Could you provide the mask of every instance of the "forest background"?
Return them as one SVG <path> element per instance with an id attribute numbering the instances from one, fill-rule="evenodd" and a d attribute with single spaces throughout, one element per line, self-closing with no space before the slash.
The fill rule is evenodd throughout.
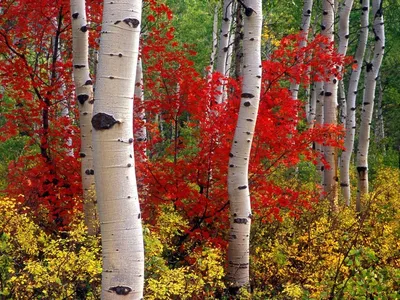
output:
<path id="1" fill-rule="evenodd" d="M 333 69 L 341 58 L 334 54 L 327 56 L 318 34 L 323 13 L 321 1 L 315 1 L 311 16 L 309 43 L 301 53 L 313 55 L 308 61 L 299 64 L 301 35 L 296 35 L 302 20 L 304 2 L 263 1 L 263 21 L 262 48 L 264 85 L 250 166 L 250 187 L 253 211 L 250 244 L 250 284 L 234 293 L 241 299 L 398 299 L 400 295 L 399 153 L 400 145 L 399 51 L 400 43 L 400 1 L 383 1 L 386 40 L 384 57 L 377 81 L 368 164 L 370 193 L 362 199 L 362 208 L 356 212 L 358 166 L 354 155 L 350 170 L 352 192 L 349 206 L 339 190 L 337 208 L 333 210 L 329 192 L 323 194 L 320 153 L 314 151 L 318 144 L 334 145 L 339 155 L 343 151 L 344 127 L 309 126 L 305 108 L 312 97 L 313 79 L 306 79 L 310 68 L 321 78 L 324 69 Z M 142 23 L 141 57 L 143 64 L 143 81 L 135 84 L 144 91 L 136 95 L 135 144 L 136 173 L 144 227 L 145 255 L 145 299 L 228 299 L 232 297 L 226 277 L 226 254 L 229 224 L 228 199 L 226 184 L 230 149 L 240 101 L 240 81 L 233 66 L 240 65 L 240 46 L 232 49 L 232 65 L 226 85 L 227 100 L 220 105 L 213 103 L 220 96 L 221 74 L 210 74 L 210 56 L 213 51 L 213 26 L 215 9 L 222 23 L 222 4 L 218 1 L 144 1 Z M 101 264 L 100 234 L 97 223 L 84 223 L 81 167 L 82 153 L 79 132 L 78 101 L 74 97 L 70 3 L 66 1 L 20 1 L 2 1 L 0 28 L 0 183 L 1 187 L 0 212 L 0 294 L 2 299 L 96 299 L 100 298 Z M 352 70 L 363 67 L 358 90 L 356 116 L 360 120 L 367 65 L 372 59 L 376 38 L 370 30 L 364 63 L 354 63 L 363 3 L 355 2 L 349 18 L 349 43 L 343 76 L 343 85 L 346 92 Z M 98 1 L 87 1 L 91 69 L 94 84 L 102 4 Z M 301 83 L 297 102 L 289 92 L 292 77 Z M 343 106 L 339 104 L 338 121 L 343 126 Z M 360 128 L 357 124 L 355 147 L 356 154 Z M 88 168 L 82 175 L 92 176 L 93 170 Z M 95 198 L 93 189 L 85 192 Z M 232 14 L 237 26 L 237 15 Z"/>

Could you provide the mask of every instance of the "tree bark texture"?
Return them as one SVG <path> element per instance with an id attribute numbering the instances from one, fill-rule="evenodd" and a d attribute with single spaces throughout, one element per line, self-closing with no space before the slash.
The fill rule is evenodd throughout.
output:
<path id="1" fill-rule="evenodd" d="M 79 118 L 81 141 L 80 158 L 81 156 L 81 170 L 83 194 L 84 205 L 83 206 L 85 221 L 89 235 L 96 234 L 96 209 L 94 192 L 95 186 L 93 170 L 93 158 L 92 135 L 92 129 L 91 122 L 93 110 L 93 87 L 90 75 L 89 60 L 89 52 L 88 35 L 85 4 L 85 0 L 71 0 L 72 35 L 73 57 L 73 72 L 75 87 L 75 92 L 79 108 Z"/>
<path id="2" fill-rule="evenodd" d="M 210 68 L 208 74 L 209 78 L 213 72 L 215 61 L 216 55 L 218 48 L 218 32 L 217 34 L 218 28 L 218 10 L 219 6 L 217 4 L 215 7 L 213 25 L 213 29 L 212 38 L 213 42 L 212 47 L 212 51 L 210 57 Z"/>
<path id="3" fill-rule="evenodd" d="M 230 231 L 228 253 L 228 271 L 227 278 L 230 284 L 230 288 L 234 290 L 249 284 L 249 243 L 251 219 L 251 209 L 248 176 L 249 159 L 256 122 L 260 98 L 261 80 L 262 71 L 261 62 L 261 41 L 262 19 L 262 4 L 261 0 L 249 0 L 244 2 L 245 6 L 243 52 L 243 79 L 241 101 L 238 119 L 231 150 L 229 162 L 228 179 L 228 190 L 230 206 Z"/>
<path id="4" fill-rule="evenodd" d="M 134 112 L 134 117 L 140 119 L 143 123 L 139 126 L 134 125 L 134 131 L 135 141 L 140 144 L 143 144 L 142 151 L 143 149 L 143 154 L 142 158 L 145 159 L 147 150 L 145 145 L 147 140 L 147 130 L 145 125 L 146 121 L 146 116 L 145 111 L 142 107 L 144 102 L 143 78 L 143 72 L 142 59 L 139 57 L 137 64 L 136 72 L 135 85 L 134 95 L 135 99 L 134 103 L 137 103 L 141 108 L 137 111 L 135 108 L 136 116 Z"/>
<path id="5" fill-rule="evenodd" d="M 305 47 L 307 44 L 308 35 L 310 27 L 312 9 L 313 5 L 313 0 L 304 0 L 303 8 L 302 21 L 300 29 L 302 35 L 302 39 L 299 46 L 300 49 Z M 296 100 L 298 99 L 299 86 L 300 86 L 298 82 L 294 82 L 290 84 L 290 89 L 292 96 L 293 99 Z M 308 110 L 307 108 L 307 112 L 308 114 Z"/>
<path id="6" fill-rule="evenodd" d="M 382 5 L 382 0 L 372 0 L 372 8 L 374 21 L 373 26 L 374 40 L 375 40 L 373 57 L 371 62 L 367 62 L 366 71 L 365 87 L 363 97 L 363 103 L 362 107 L 360 128 L 359 141 L 357 156 L 358 189 L 356 208 L 359 213 L 362 209 L 361 204 L 363 198 L 368 192 L 368 155 L 370 136 L 370 128 L 372 119 L 376 85 L 384 53 L 385 42 L 384 25 Z"/>
<path id="7" fill-rule="evenodd" d="M 350 170 L 351 156 L 354 148 L 354 144 L 356 127 L 356 102 L 358 91 L 358 86 L 362 68 L 368 38 L 369 14 L 369 0 L 362 0 L 361 7 L 361 19 L 360 21 L 361 25 L 357 48 L 354 58 L 352 71 L 350 77 L 346 103 L 346 120 L 345 127 L 346 131 L 344 148 L 341 156 L 340 175 L 340 183 L 342 194 L 347 206 L 349 206 L 351 201 Z"/>
<path id="8" fill-rule="evenodd" d="M 333 209 L 337 206 L 338 197 L 337 188 L 337 149 L 332 146 L 324 146 L 324 156 L 326 161 L 329 165 L 329 168 L 324 168 L 323 186 L 329 200 Z M 323 111 L 324 117 L 324 125 L 337 125 L 337 97 L 338 85 L 337 74 L 332 74 L 329 79 L 329 80 L 324 83 L 324 107 Z M 322 25 L 321 23 L 322 34 L 328 38 L 332 43 L 334 40 L 334 30 L 335 8 L 334 2 L 327 0 L 322 1 L 323 12 Z"/>
<path id="9" fill-rule="evenodd" d="M 134 152 L 133 144 L 134 140 L 133 131 L 133 104 L 136 70 L 139 44 L 142 1 L 138 0 L 114 0 L 104 2 L 103 17 L 93 117 L 92 119 L 95 175 L 102 240 L 103 269 L 102 276 L 102 299 L 110 300 L 119 299 L 143 299 L 144 270 L 144 250 L 141 219 L 135 171 Z"/>
<path id="10" fill-rule="evenodd" d="M 224 75 L 226 74 L 226 67 L 227 57 L 230 45 L 229 44 L 229 38 L 231 29 L 232 11 L 232 0 L 224 0 L 223 4 L 222 17 L 222 21 L 220 33 L 220 38 L 219 42 L 217 64 L 216 71 Z M 226 97 L 225 84 L 221 83 L 217 89 L 220 94 L 216 98 L 216 102 L 220 103 L 224 102 Z"/>

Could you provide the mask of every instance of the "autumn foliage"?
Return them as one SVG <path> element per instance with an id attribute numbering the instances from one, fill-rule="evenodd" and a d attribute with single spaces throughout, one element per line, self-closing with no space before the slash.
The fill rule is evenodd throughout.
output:
<path id="1" fill-rule="evenodd" d="M 146 127 L 148 140 L 135 143 L 136 172 L 145 227 L 147 280 L 146 291 L 149 299 L 165 299 L 185 293 L 189 298 L 201 290 L 200 298 L 222 296 L 224 285 L 223 255 L 227 241 L 228 214 L 227 175 L 229 155 L 240 104 L 241 78 L 226 78 L 217 73 L 207 76 L 196 71 L 192 58 L 196 55 L 191 46 L 178 43 L 171 25 L 172 12 L 166 5 L 154 0 L 146 0 L 140 53 L 144 68 L 144 102 L 135 101 L 135 130 Z M 65 293 L 77 293 L 83 284 L 85 292 L 96 298 L 100 271 L 98 264 L 98 240 L 85 237 L 79 217 L 82 204 L 79 155 L 79 130 L 72 78 L 72 55 L 69 1 L 5 0 L 0 15 L 0 86 L 6 90 L 1 96 L 0 142 L 20 138 L 24 139 L 19 155 L 9 163 L 6 194 L 16 201 L 5 198 L 0 201 L 1 219 L 14 221 L 1 221 L 1 244 L 0 269 L 4 283 L 1 290 L 11 294 L 23 289 L 27 277 L 34 288 L 28 290 L 35 298 L 45 284 L 36 268 L 49 275 L 48 295 L 56 295 L 60 286 L 65 286 Z M 320 240 L 328 221 L 326 207 L 318 201 L 321 196 L 313 166 L 321 156 L 312 148 L 315 143 L 342 148 L 342 130 L 340 126 L 308 126 L 304 114 L 304 100 L 293 100 L 288 88 L 293 81 L 305 88 L 312 82 L 325 80 L 348 60 L 335 53 L 324 37 L 318 35 L 306 46 L 300 49 L 301 35 L 291 35 L 283 38 L 268 60 L 263 61 L 261 101 L 250 161 L 249 177 L 254 223 L 253 271 L 255 294 L 261 297 L 310 295 L 323 298 L 326 287 L 342 289 L 343 295 L 351 296 L 358 279 L 369 289 L 374 283 L 350 276 L 353 268 L 386 280 L 388 274 L 399 276 L 392 266 L 398 266 L 398 259 L 390 257 L 389 249 L 375 249 L 368 237 L 371 232 L 378 237 L 372 217 L 365 215 L 365 222 L 372 225 L 366 229 L 358 228 L 348 241 L 336 237 L 349 226 L 357 226 L 358 220 L 346 210 L 338 219 L 328 237 L 332 244 L 323 244 Z M 96 50 L 100 30 L 101 0 L 87 1 L 91 54 Z M 383 191 L 375 196 L 380 202 L 369 211 L 371 215 L 384 219 Z M 218 85 L 226 84 L 228 95 L 226 102 L 216 104 Z M 311 255 L 306 246 L 322 259 L 314 262 L 329 275 L 319 274 L 308 261 Z M 69 277 L 86 263 L 92 268 L 82 273 L 79 285 Z M 73 257 L 77 265 L 56 265 L 60 257 Z M 387 237 L 389 228 L 395 227 L 392 214 L 382 229 Z M 388 247 L 396 246 L 396 240 L 380 241 Z M 30 252 L 26 250 L 28 243 L 37 247 Z M 41 263 L 41 256 L 52 262 L 47 265 Z M 377 253 L 387 260 L 378 264 Z M 145 121 L 138 116 L 143 110 L 146 114 Z M 332 264 L 343 263 L 339 269 L 333 269 Z M 391 281 L 386 286 L 387 291 L 396 284 Z M 21 244 L 26 251 L 13 251 Z M 349 252 L 337 250 L 345 244 Z M 14 260 L 27 262 L 22 268 Z M 36 241 L 29 240 L 35 234 L 41 238 Z M 95 71 L 95 61 L 91 57 L 91 68 Z M 380 273 L 369 266 L 380 266 Z M 358 236 L 365 238 L 367 243 L 360 242 Z M 62 271 L 60 276 L 54 273 L 57 268 Z M 287 235 L 296 237 L 288 242 Z M 13 291 L 9 280 L 16 284 Z M 332 280 L 334 271 L 339 275 Z"/>

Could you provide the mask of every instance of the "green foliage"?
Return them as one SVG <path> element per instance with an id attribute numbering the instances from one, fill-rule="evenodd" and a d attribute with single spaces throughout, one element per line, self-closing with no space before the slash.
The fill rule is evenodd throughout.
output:
<path id="1" fill-rule="evenodd" d="M 45 233 L 42 229 L 29 218 L 29 214 L 25 212 L 23 208 L 17 207 L 14 199 L 4 198 L 0 200 L 0 227 L 2 233 L 0 239 L 0 294 L 7 299 L 83 299 L 98 299 L 99 297 L 101 267 L 99 238 L 87 236 L 85 227 L 80 219 L 72 223 L 69 231 L 56 234 Z"/>

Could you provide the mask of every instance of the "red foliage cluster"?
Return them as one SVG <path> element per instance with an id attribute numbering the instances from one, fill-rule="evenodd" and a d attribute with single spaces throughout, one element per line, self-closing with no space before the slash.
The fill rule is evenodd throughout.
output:
<path id="1" fill-rule="evenodd" d="M 5 124 L 1 129 L 2 133 L 0 141 L 19 136 L 25 136 L 25 145 L 23 153 L 17 160 L 10 163 L 7 192 L 37 212 L 47 208 L 49 212 L 48 221 L 58 227 L 69 223 L 71 213 L 76 205 L 75 200 L 81 191 L 79 162 L 77 158 L 79 143 L 79 130 L 75 122 L 76 111 L 73 96 L 71 50 L 69 1 L 3 1 L 0 19 L 0 52 L 3 56 L 0 60 L 0 85 L 5 88 L 7 98 L 14 100 L 2 102 Z M 69 114 L 62 114 L 67 109 Z"/>
<path id="2" fill-rule="evenodd" d="M 136 106 L 139 111 L 146 110 L 148 138 L 147 146 L 148 160 L 138 159 L 137 166 L 144 216 L 148 222 L 155 220 L 158 205 L 171 203 L 189 221 L 191 228 L 186 234 L 197 239 L 211 241 L 217 244 L 225 244 L 225 229 L 229 224 L 227 215 L 228 201 L 226 182 L 229 154 L 240 101 L 240 80 L 225 78 L 215 72 L 209 79 L 196 72 L 190 59 L 191 53 L 174 40 L 168 18 L 149 18 L 151 30 L 143 42 L 142 53 L 145 69 L 144 87 L 146 98 L 143 108 Z M 320 36 L 299 51 L 300 35 L 286 37 L 269 61 L 263 61 L 262 95 L 250 166 L 250 188 L 255 216 L 264 220 L 280 217 L 280 209 L 289 209 L 294 217 L 303 210 L 310 208 L 312 202 L 318 199 L 320 190 L 308 191 L 299 186 L 291 187 L 282 185 L 268 177 L 281 166 L 292 168 L 302 159 L 314 162 L 318 155 L 310 146 L 314 141 L 340 147 L 341 128 L 337 127 L 317 127 L 299 130 L 296 124 L 304 118 L 302 101 L 293 100 L 286 86 L 292 80 L 307 86 L 311 80 L 326 80 L 332 72 L 336 72 L 336 64 L 343 64 L 343 58 L 334 53 L 324 37 Z M 221 105 L 214 104 L 218 85 L 225 79 L 228 83 L 229 99 Z M 138 127 L 143 125 L 137 120 Z"/>

